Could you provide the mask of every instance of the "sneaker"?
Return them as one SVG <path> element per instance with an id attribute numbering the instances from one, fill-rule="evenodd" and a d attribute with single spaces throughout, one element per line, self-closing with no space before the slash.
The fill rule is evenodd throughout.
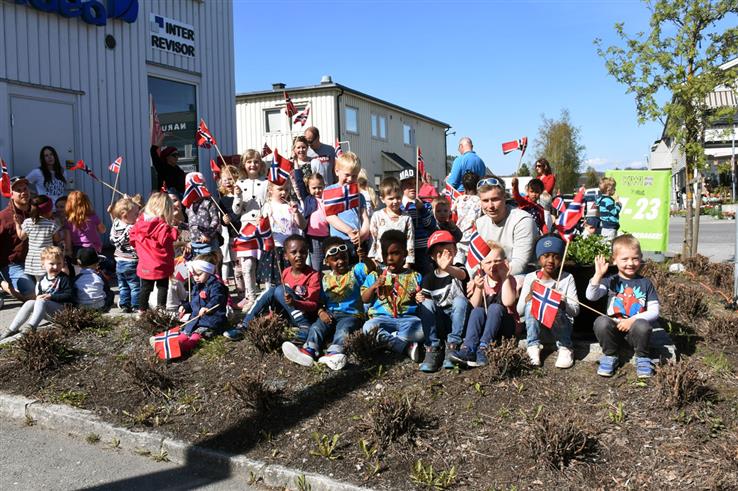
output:
<path id="1" fill-rule="evenodd" d="M 487 350 L 486 346 L 485 348 L 479 347 L 481 348 L 477 350 L 476 355 L 475 366 L 478 367 L 482 367 L 487 365 L 488 363 Z"/>
<path id="2" fill-rule="evenodd" d="M 422 362 L 425 353 L 422 345 L 421 345 L 416 342 L 408 343 L 406 350 L 408 356 L 413 362 L 418 363 Z"/>
<path id="3" fill-rule="evenodd" d="M 238 327 L 231 329 L 224 332 L 223 336 L 229 339 L 229 340 L 236 341 L 242 340 L 244 336 L 244 329 L 240 328 L 241 327 Z"/>
<path id="4" fill-rule="evenodd" d="M 455 363 L 470 366 L 476 366 L 476 352 L 472 351 L 466 346 L 462 345 L 461 349 L 450 353 L 450 360 Z"/>
<path id="5" fill-rule="evenodd" d="M 122 307 L 121 308 L 122 312 L 126 314 L 134 313 L 133 312 L 133 310 L 131 306 L 126 305 Z"/>
<path id="6" fill-rule="evenodd" d="M 324 364 L 331 369 L 336 371 L 340 370 L 345 367 L 347 362 L 347 358 L 345 354 L 341 353 L 327 353 L 318 359 L 318 363 Z"/>
<path id="7" fill-rule="evenodd" d="M 540 355 L 541 351 L 541 345 L 535 345 L 527 347 L 527 353 L 530 359 L 531 365 L 535 367 L 540 367 L 541 365 Z"/>
<path id="8" fill-rule="evenodd" d="M 654 369 L 653 364 L 650 358 L 646 357 L 636 357 L 636 373 L 638 378 L 651 378 L 654 374 Z"/>
<path id="9" fill-rule="evenodd" d="M 597 371 L 597 374 L 604 377 L 609 377 L 613 375 L 617 367 L 618 363 L 617 357 L 613 356 L 603 355 L 600 359 L 599 363 L 599 367 Z"/>
<path id="10" fill-rule="evenodd" d="M 558 368 L 564 369 L 572 367 L 574 362 L 573 359 L 573 350 L 567 347 L 561 346 L 558 350 L 558 355 L 556 360 L 555 367 Z"/>
<path id="11" fill-rule="evenodd" d="M 431 373 L 436 372 L 441 368 L 443 361 L 443 350 L 439 347 L 431 348 L 431 351 L 426 350 L 425 355 L 423 362 L 419 367 L 420 371 L 427 373 Z"/>
<path id="12" fill-rule="evenodd" d="M 442 366 L 445 369 L 453 369 L 456 365 L 451 358 L 451 354 L 459 349 L 459 345 L 454 343 L 449 343 L 446 347 L 444 360 Z"/>
<path id="13" fill-rule="evenodd" d="M 290 342 L 284 342 L 282 345 L 282 352 L 287 359 L 302 366 L 310 366 L 314 364 L 315 360 L 314 354 L 312 351 L 305 348 L 301 348 Z"/>

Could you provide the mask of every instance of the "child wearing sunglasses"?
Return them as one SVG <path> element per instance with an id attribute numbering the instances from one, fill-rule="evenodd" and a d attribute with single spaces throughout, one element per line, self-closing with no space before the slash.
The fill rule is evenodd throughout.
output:
<path id="1" fill-rule="evenodd" d="M 333 370 L 341 370 L 346 364 L 346 356 L 343 352 L 343 341 L 347 335 L 361 328 L 364 318 L 364 307 L 361 297 L 361 287 L 373 265 L 371 261 L 367 264 L 359 263 L 351 267 L 349 259 L 349 249 L 342 239 L 335 237 L 328 237 L 323 244 L 325 255 L 324 263 L 331 269 L 323 275 L 322 282 L 321 299 L 324 306 L 318 310 L 318 319 L 310 327 L 305 345 L 301 348 L 291 342 L 284 342 L 281 349 L 287 359 L 304 366 L 310 366 L 317 362 L 326 365 Z M 330 344 L 323 355 L 319 356 L 326 344 Z"/>

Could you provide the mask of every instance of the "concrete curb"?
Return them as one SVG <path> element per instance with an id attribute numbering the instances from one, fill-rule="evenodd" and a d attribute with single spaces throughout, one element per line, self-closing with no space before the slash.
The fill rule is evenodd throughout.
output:
<path id="1" fill-rule="evenodd" d="M 229 467 L 231 475 L 241 475 L 246 481 L 281 489 L 297 490 L 297 479 L 303 477 L 313 491 L 370 491 L 370 489 L 340 482 L 319 474 L 301 471 L 274 464 L 268 464 L 238 455 L 231 455 L 218 451 L 196 446 L 153 432 L 136 432 L 104 422 L 92 412 L 61 405 L 43 403 L 20 396 L 0 393 L 0 416 L 22 422 L 31 422 L 43 428 L 60 431 L 83 438 L 91 434 L 98 435 L 102 443 L 119 442 L 118 448 L 140 453 L 145 450 L 154 455 L 158 455 L 165 451 L 170 461 L 180 464 L 196 461 L 200 464 L 212 464 Z"/>

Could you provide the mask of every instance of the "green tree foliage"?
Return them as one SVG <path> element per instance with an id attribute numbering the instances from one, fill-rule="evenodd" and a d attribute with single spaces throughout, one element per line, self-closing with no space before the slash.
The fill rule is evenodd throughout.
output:
<path id="1" fill-rule="evenodd" d="M 686 155 L 686 176 L 699 178 L 699 172 L 706 163 L 703 146 L 705 128 L 734 111 L 730 108 L 710 108 L 706 97 L 719 86 L 735 87 L 738 76 L 738 68 L 722 69 L 720 65 L 738 56 L 738 0 L 656 0 L 644 2 L 651 14 L 648 33 L 627 34 L 623 23 L 616 23 L 615 30 L 622 44 L 604 47 L 600 39 L 595 40 L 598 53 L 605 61 L 608 72 L 626 87 L 626 92 L 634 95 L 639 123 L 658 120 L 665 124 L 665 132 Z M 696 254 L 699 226 L 699 212 L 693 214 L 691 186 L 687 186 L 688 192 L 684 255 Z"/>
<path id="2" fill-rule="evenodd" d="M 585 172 L 585 184 L 584 184 L 586 188 L 591 188 L 599 186 L 599 180 L 600 178 L 596 170 L 590 165 Z"/>
<path id="3" fill-rule="evenodd" d="M 576 188 L 579 175 L 579 169 L 584 157 L 584 146 L 580 144 L 580 130 L 572 125 L 568 110 L 562 109 L 560 117 L 557 119 L 542 117 L 542 122 L 535 143 L 537 151 L 537 158 L 545 157 L 549 162 L 556 177 L 556 187 L 565 193 L 573 192 Z"/>
<path id="4" fill-rule="evenodd" d="M 527 163 L 522 163 L 517 173 L 518 177 L 527 177 L 531 176 L 531 173 Z"/>

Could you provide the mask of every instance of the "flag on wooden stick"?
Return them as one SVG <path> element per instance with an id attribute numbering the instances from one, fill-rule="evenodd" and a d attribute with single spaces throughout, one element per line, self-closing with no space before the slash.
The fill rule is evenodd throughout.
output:
<path id="1" fill-rule="evenodd" d="M 114 173 L 119 174 L 122 163 L 122 159 L 123 160 L 122 156 L 118 156 L 109 166 L 109 170 Z"/>
<path id="2" fill-rule="evenodd" d="M 352 183 L 347 185 L 337 186 L 323 191 L 323 202 L 326 215 L 336 215 L 345 211 L 360 207 L 360 193 L 357 183 Z"/>
<path id="3" fill-rule="evenodd" d="M 196 135 L 196 142 L 197 146 L 208 149 L 212 146 L 217 146 L 216 140 L 211 133 L 208 128 L 204 120 L 205 119 L 201 119 Z"/>
<path id="4" fill-rule="evenodd" d="M 205 184 L 204 178 L 202 174 L 198 172 L 191 172 L 186 175 L 185 184 L 185 191 L 181 201 L 183 205 L 188 208 L 200 198 L 210 198 L 211 195 Z"/>
<path id="5" fill-rule="evenodd" d="M 269 181 L 279 186 L 284 185 L 290 178 L 290 174 L 293 169 L 293 162 L 279 154 L 277 149 L 275 147 L 274 154 L 274 158 L 270 166 L 268 175 L 267 177 Z"/>
<path id="6" fill-rule="evenodd" d="M 546 327 L 551 329 L 557 316 L 562 298 L 562 293 L 545 286 L 538 281 L 534 281 L 531 286 L 531 315 Z"/>
<path id="7" fill-rule="evenodd" d="M 516 150 L 520 150 L 523 155 L 527 148 L 527 136 L 522 138 L 514 141 L 506 142 L 502 144 L 502 148 L 503 154 L 507 154 L 511 152 Z"/>

